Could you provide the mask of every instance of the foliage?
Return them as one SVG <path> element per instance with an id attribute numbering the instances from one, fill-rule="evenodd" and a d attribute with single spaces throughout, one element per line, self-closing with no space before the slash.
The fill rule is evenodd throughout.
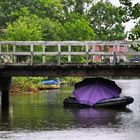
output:
<path id="1" fill-rule="evenodd" d="M 21 16 L 36 15 L 43 19 L 48 17 L 52 19 L 61 19 L 59 18 L 63 17 L 63 6 L 60 1 L 61 0 L 15 0 L 5 0 L 7 1 L 2 0 L 0 3 L 0 26 L 6 27 L 6 22 L 11 23 L 17 19 Z"/>
<path id="2" fill-rule="evenodd" d="M 136 40 L 137 39 L 140 39 L 140 19 L 138 23 L 132 31 L 135 35 Z"/>
<path id="3" fill-rule="evenodd" d="M 7 29 L 5 31 L 5 39 L 8 40 L 14 40 L 21 41 L 30 40 L 28 41 L 33 40 L 41 40 L 42 38 L 42 28 L 40 24 L 41 20 L 42 19 L 40 19 L 36 16 L 29 16 L 27 17 L 21 17 L 11 24 L 8 24 Z"/>
<path id="4" fill-rule="evenodd" d="M 76 77 L 63 77 L 59 79 L 63 82 L 63 83 L 67 85 L 68 84 L 69 85 L 73 85 L 81 80 L 82 80 L 82 78 Z"/>
<path id="5" fill-rule="evenodd" d="M 63 26 L 60 22 L 56 20 L 57 21 L 50 20 L 49 18 L 45 18 L 47 19 L 43 20 L 42 24 L 41 22 L 42 26 L 43 34 L 42 39 L 48 41 L 46 40 L 51 41 L 55 40 L 57 41 L 62 40 L 66 40 L 64 39 L 66 35 L 66 34 L 65 30 Z"/>
<path id="6" fill-rule="evenodd" d="M 140 38 L 140 19 L 139 21 L 136 25 L 132 30 L 132 33 L 129 34 L 129 39 L 134 40 L 132 41 L 137 40 L 139 40 Z M 140 44 L 136 44 L 131 46 L 134 50 L 139 51 L 140 51 Z"/>
<path id="7" fill-rule="evenodd" d="M 63 17 L 63 6 L 60 1 L 61 0 L 35 0 L 33 1 L 32 2 L 33 6 L 31 7 L 30 8 L 31 13 L 34 14 L 38 15 L 39 17 L 44 18 L 44 19 L 48 17 L 48 18 L 53 19 L 59 19 Z"/>
<path id="8" fill-rule="evenodd" d="M 89 12 L 88 16 L 93 29 L 95 31 L 96 35 L 96 40 L 121 40 L 125 38 L 124 30 L 124 26 L 122 24 L 122 15 L 120 14 L 120 10 L 119 8 L 114 6 L 109 2 L 103 2 L 102 0 L 98 2 L 94 4 L 93 4 Z"/>
<path id="9" fill-rule="evenodd" d="M 63 24 L 56 20 L 56 21 L 51 20 L 48 18 L 44 20 L 42 24 L 43 32 L 43 40 L 93 40 L 95 38 L 95 34 L 87 20 L 83 17 L 76 13 L 71 13 L 73 14 L 68 14 L 66 19 L 63 22 Z"/>
<path id="10" fill-rule="evenodd" d="M 71 12 L 78 13 L 82 15 L 84 15 L 86 10 L 89 6 L 90 4 L 91 6 L 92 0 L 61 0 L 64 6 L 64 10 L 66 14 L 71 13 Z"/>
<path id="11" fill-rule="evenodd" d="M 140 19 L 139 21 L 136 25 L 132 30 L 132 33 L 134 34 L 131 34 L 130 39 L 135 40 L 136 39 L 140 39 Z"/>
<path id="12" fill-rule="evenodd" d="M 79 13 L 74 13 L 76 14 L 69 14 L 68 16 L 68 20 L 66 20 L 65 24 L 64 22 L 64 27 L 66 31 L 66 36 L 65 40 L 80 40 L 78 41 L 87 40 L 91 40 L 95 39 L 95 34 L 91 27 L 90 26 L 90 25 L 86 19 L 78 14 Z"/>
<path id="13" fill-rule="evenodd" d="M 92 40 L 96 39 L 101 40 L 124 39 L 124 28 L 122 25 L 122 17 L 119 13 L 119 9 L 107 2 L 101 1 L 96 3 L 91 0 L 53 0 L 35 0 L 31 1 L 23 0 L 19 0 L 15 2 L 15 0 L 7 0 L 6 2 L 4 1 L 0 2 L 0 17 L 1 19 L 0 26 L 3 30 L 6 26 L 6 32 L 5 32 L 7 40 L 42 40 L 40 39 L 47 40 Z M 35 28 L 35 34 L 32 34 L 32 28 Z M 26 33 L 27 29 L 29 29 L 29 33 Z M 95 33 L 98 34 L 95 39 Z M 88 16 L 89 22 L 87 19 Z M 31 19 L 31 22 L 28 20 Z M 17 27 L 17 29 L 13 29 Z M 22 35 L 18 35 L 21 33 Z"/>
<path id="14" fill-rule="evenodd" d="M 12 86 L 12 91 L 37 91 L 38 90 L 38 86 L 44 78 L 40 77 L 13 77 L 12 81 L 13 79 Z"/>
<path id="15" fill-rule="evenodd" d="M 133 19 L 134 21 L 134 18 L 137 22 L 137 23 L 133 29 L 132 29 L 130 34 L 129 32 L 129 39 L 134 40 L 132 41 L 137 40 L 139 40 L 140 38 L 140 18 L 139 20 L 140 16 L 140 3 L 133 4 L 132 2 L 134 1 L 130 0 L 120 0 L 120 1 L 122 5 L 123 6 L 121 6 L 124 17 L 124 20 L 125 22 L 130 20 Z M 132 48 L 137 51 L 139 51 L 140 49 L 140 44 L 136 45 L 133 45 Z"/>
<path id="16" fill-rule="evenodd" d="M 124 17 L 124 21 L 128 21 L 132 19 L 136 19 L 140 17 L 140 3 L 133 4 L 132 2 L 134 1 L 130 0 L 119 0 L 122 5 L 121 6 Z"/>

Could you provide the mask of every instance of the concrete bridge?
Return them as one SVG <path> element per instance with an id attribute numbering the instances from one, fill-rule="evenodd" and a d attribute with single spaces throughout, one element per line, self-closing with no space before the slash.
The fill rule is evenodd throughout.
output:
<path id="1" fill-rule="evenodd" d="M 118 51 L 120 47 L 125 47 L 129 48 L 131 45 L 135 45 L 140 42 L 138 41 L 133 42 L 129 41 L 113 41 L 109 42 L 109 41 L 105 42 L 101 41 L 82 41 L 84 42 L 78 41 L 0 41 L 0 89 L 2 92 L 2 107 L 7 107 L 9 104 L 9 90 L 11 83 L 11 77 L 14 76 L 58 76 L 69 76 L 92 77 L 98 76 L 107 77 L 140 77 L 140 62 L 130 62 L 129 57 L 140 56 L 140 52 L 136 52 L 128 49 L 127 53 Z M 96 56 L 101 57 L 100 62 L 96 62 L 94 59 Z M 106 51 L 108 47 L 113 47 L 113 51 L 111 52 Z M 100 51 L 96 51 L 95 49 L 96 45 L 100 47 Z M 112 61 L 109 59 L 112 58 Z M 122 55 L 124 59 L 123 61 Z"/>

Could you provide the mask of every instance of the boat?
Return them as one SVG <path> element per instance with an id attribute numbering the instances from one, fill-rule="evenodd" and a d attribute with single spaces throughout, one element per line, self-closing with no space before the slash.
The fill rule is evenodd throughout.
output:
<path id="1" fill-rule="evenodd" d="M 124 96 L 122 97 L 117 97 L 109 99 L 104 99 L 100 101 L 99 101 L 95 104 L 91 106 L 92 105 L 90 105 L 79 103 L 75 97 L 68 97 L 64 99 L 63 103 L 64 107 L 70 107 L 68 108 L 75 107 L 79 107 L 77 108 L 82 107 L 82 108 L 85 107 L 102 108 L 114 108 L 118 109 L 122 108 L 126 108 L 127 105 L 131 104 L 134 100 L 132 97 L 128 96 Z"/>
<path id="2" fill-rule="evenodd" d="M 59 89 L 61 86 L 61 82 L 60 81 L 55 79 L 56 80 L 46 80 L 42 81 L 38 88 L 40 90 L 45 90 L 50 89 L 48 90 L 55 89 Z"/>
<path id="3" fill-rule="evenodd" d="M 100 77 L 96 77 L 98 78 L 86 78 L 83 80 L 75 84 L 75 88 L 73 92 L 73 96 L 68 98 L 64 99 L 63 103 L 65 107 L 93 107 L 98 108 L 96 107 L 109 108 L 124 108 L 128 105 L 132 103 L 134 100 L 132 97 L 128 96 L 121 96 L 122 90 L 114 81 L 104 78 Z"/>

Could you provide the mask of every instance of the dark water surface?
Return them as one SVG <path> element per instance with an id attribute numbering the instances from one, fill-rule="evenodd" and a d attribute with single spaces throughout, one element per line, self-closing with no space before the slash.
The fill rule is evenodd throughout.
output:
<path id="1" fill-rule="evenodd" d="M 116 83 L 122 88 L 123 94 L 128 95 L 134 97 L 134 103 L 130 105 L 124 110 L 118 110 L 96 109 L 67 109 L 63 108 L 63 99 L 71 94 L 73 88 L 71 87 L 63 88 L 59 90 L 44 91 L 40 93 L 31 93 L 33 94 L 25 93 L 10 93 L 10 106 L 9 110 L 0 111 L 0 139 L 16 140 L 20 139 L 21 140 L 79 140 L 77 139 L 84 140 L 140 140 L 140 80 L 116 80 Z"/>

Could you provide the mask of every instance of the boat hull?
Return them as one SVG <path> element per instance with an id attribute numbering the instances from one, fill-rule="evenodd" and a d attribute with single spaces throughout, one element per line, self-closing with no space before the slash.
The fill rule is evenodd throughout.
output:
<path id="1" fill-rule="evenodd" d="M 43 84 L 45 85 L 41 85 L 37 88 L 40 90 L 45 90 L 58 89 L 60 88 L 60 84 L 55 84 L 49 85 L 45 84 L 47 85 Z"/>
<path id="2" fill-rule="evenodd" d="M 69 97 L 64 99 L 63 103 L 64 107 L 83 107 L 81 108 L 87 107 L 102 108 L 124 108 L 128 105 L 132 103 L 134 100 L 132 97 L 128 96 L 123 96 L 125 97 L 121 97 L 109 99 L 103 100 L 101 101 L 96 103 L 95 105 L 91 106 L 85 104 L 81 104 L 77 101 L 75 97 Z"/>

